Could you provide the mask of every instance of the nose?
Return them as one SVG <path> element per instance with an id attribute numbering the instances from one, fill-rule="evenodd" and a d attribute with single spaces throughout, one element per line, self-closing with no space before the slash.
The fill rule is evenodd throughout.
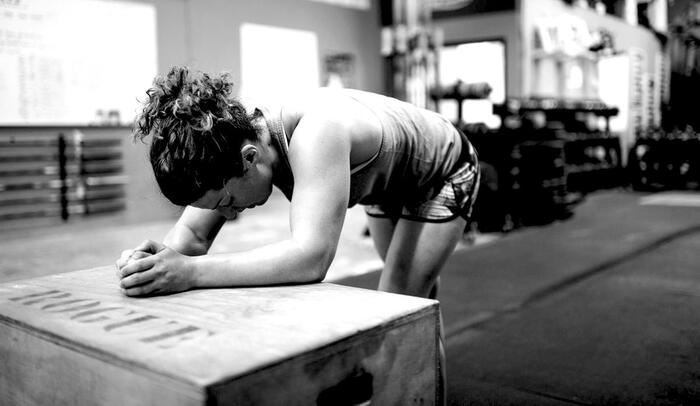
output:
<path id="1" fill-rule="evenodd" d="M 242 211 L 234 208 L 218 208 L 216 211 L 220 214 L 228 219 L 234 219 L 238 217 L 238 214 Z"/>

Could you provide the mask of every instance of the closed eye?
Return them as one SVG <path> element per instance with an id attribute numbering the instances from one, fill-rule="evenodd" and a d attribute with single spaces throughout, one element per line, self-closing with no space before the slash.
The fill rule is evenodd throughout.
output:
<path id="1" fill-rule="evenodd" d="M 225 207 L 229 208 L 233 207 L 235 202 L 233 197 L 232 196 L 228 204 L 225 205 Z"/>
<path id="2" fill-rule="evenodd" d="M 228 203 L 224 204 L 220 204 L 214 209 L 225 208 L 229 208 L 233 206 L 234 201 L 233 197 L 231 197 Z"/>

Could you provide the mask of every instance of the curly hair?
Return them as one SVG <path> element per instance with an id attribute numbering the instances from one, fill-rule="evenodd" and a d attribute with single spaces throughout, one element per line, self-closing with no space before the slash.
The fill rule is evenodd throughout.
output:
<path id="1" fill-rule="evenodd" d="M 216 77 L 197 71 L 191 71 L 186 67 L 173 67 L 166 75 L 156 77 L 151 88 L 146 93 L 148 97 L 135 122 L 134 139 L 144 141 L 150 134 L 151 138 L 149 155 L 154 174 L 162 193 L 174 204 L 183 206 L 190 204 L 200 198 L 209 190 L 219 190 L 229 178 L 242 175 L 243 167 L 240 149 L 244 140 L 257 140 L 257 134 L 251 120 L 242 104 L 231 96 L 233 83 L 229 75 L 224 73 Z"/>

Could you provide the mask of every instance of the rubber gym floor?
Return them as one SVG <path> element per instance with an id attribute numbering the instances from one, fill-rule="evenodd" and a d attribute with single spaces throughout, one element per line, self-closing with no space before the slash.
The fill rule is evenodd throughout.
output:
<path id="1" fill-rule="evenodd" d="M 522 228 L 494 240 L 476 245 L 461 244 L 444 267 L 439 297 L 445 324 L 449 405 L 681 405 L 700 404 L 700 193 L 664 193 L 654 195 L 617 190 L 592 193 L 576 208 L 574 217 L 545 226 Z M 133 225 L 114 225 L 105 219 L 90 224 L 68 226 L 47 232 L 26 230 L 0 233 L 0 282 L 112 263 L 120 251 L 146 238 L 160 239 L 172 223 L 163 222 Z M 368 238 L 363 235 L 363 214 L 355 208 L 349 212 L 338 253 L 327 280 L 352 286 L 376 288 L 381 266 Z M 233 227 L 244 227 L 249 233 L 223 231 L 214 250 L 240 249 L 285 237 L 287 225 L 283 205 L 271 205 L 278 213 L 252 211 Z"/>

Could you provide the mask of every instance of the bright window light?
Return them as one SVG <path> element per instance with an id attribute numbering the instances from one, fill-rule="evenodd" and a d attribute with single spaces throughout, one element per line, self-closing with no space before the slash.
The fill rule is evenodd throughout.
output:
<path id="1" fill-rule="evenodd" d="M 440 85 L 445 86 L 452 85 L 458 80 L 468 83 L 487 82 L 493 89 L 488 100 L 464 100 L 462 120 L 468 123 L 482 122 L 493 128 L 500 126 L 500 118 L 492 114 L 492 104 L 499 104 L 505 102 L 505 44 L 501 41 L 485 41 L 446 46 L 440 52 Z M 456 120 L 457 112 L 456 101 L 444 100 L 438 103 L 438 110 L 447 117 Z"/>
<path id="2" fill-rule="evenodd" d="M 318 47 L 318 42 L 315 32 L 244 23 L 240 28 L 241 36 L 241 97 L 271 102 L 281 101 L 296 94 L 303 93 L 319 87 L 320 83 Z"/>

